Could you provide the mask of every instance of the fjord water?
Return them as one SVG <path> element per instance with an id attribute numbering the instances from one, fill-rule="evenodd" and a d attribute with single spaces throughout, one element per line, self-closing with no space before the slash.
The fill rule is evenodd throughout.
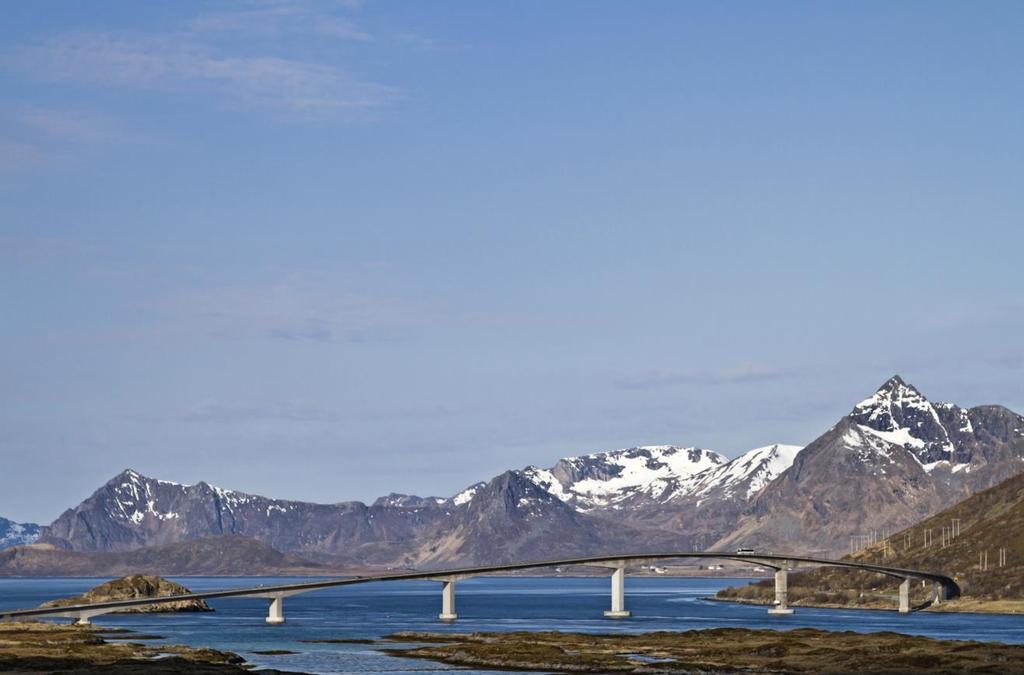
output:
<path id="1" fill-rule="evenodd" d="M 765 608 L 705 600 L 721 588 L 747 582 L 743 579 L 647 577 L 627 578 L 627 607 L 635 616 L 621 621 L 601 617 L 610 602 L 607 578 L 500 577 L 468 579 L 457 583 L 458 622 L 447 626 L 436 619 L 440 606 L 440 585 L 435 582 L 381 582 L 324 590 L 285 599 L 286 625 L 266 626 L 267 600 L 252 598 L 226 599 L 211 602 L 215 613 L 100 616 L 95 624 L 166 636 L 166 641 L 235 651 L 257 666 L 316 673 L 417 673 L 450 669 L 431 662 L 395 658 L 379 652 L 373 644 L 309 644 L 300 640 L 345 639 L 371 639 L 403 630 L 472 631 L 549 630 L 592 632 L 683 630 L 719 627 L 788 629 L 805 626 L 862 632 L 893 631 L 943 638 L 1024 643 L 1024 616 L 921 612 L 902 616 L 893 611 L 799 609 L 790 617 L 768 617 Z M 77 594 L 106 580 L 91 578 L 0 578 L 0 608 L 32 607 L 45 600 Z M 284 578 L 194 577 L 174 579 L 195 591 L 286 582 Z M 288 649 L 295 655 L 260 656 L 253 651 Z"/>

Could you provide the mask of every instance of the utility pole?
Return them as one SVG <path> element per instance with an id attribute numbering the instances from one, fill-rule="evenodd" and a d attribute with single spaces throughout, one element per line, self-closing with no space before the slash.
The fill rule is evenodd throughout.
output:
<path id="1" fill-rule="evenodd" d="M 960 533 L 960 518 L 955 518 L 951 520 L 951 529 L 953 533 L 953 537 L 958 537 Z"/>

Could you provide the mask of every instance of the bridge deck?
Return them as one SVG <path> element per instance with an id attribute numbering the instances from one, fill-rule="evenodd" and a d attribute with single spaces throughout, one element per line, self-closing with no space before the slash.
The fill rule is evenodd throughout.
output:
<path id="1" fill-rule="evenodd" d="M 744 554 L 702 551 L 622 554 L 458 568 L 443 570 L 418 571 L 366 576 L 332 578 L 313 581 L 212 591 L 154 598 L 113 601 L 48 608 L 31 608 L 0 611 L 0 620 L 9 621 L 18 618 L 55 616 L 96 615 L 133 607 L 189 600 L 204 600 L 237 597 L 251 597 L 278 598 L 328 588 L 373 582 L 408 580 L 444 580 L 539 568 L 603 564 L 623 564 L 657 560 L 705 558 L 736 560 L 760 564 L 777 569 L 786 569 L 791 563 L 800 563 L 843 567 L 882 574 L 904 579 L 922 579 L 942 586 L 944 598 L 951 599 L 960 596 L 960 588 L 952 578 L 939 573 L 838 560 L 783 554 Z"/>

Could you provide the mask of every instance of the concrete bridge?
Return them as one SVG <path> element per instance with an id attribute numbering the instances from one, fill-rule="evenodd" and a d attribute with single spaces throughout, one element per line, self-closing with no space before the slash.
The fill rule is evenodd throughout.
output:
<path id="1" fill-rule="evenodd" d="M 269 599 L 268 624 L 284 624 L 284 598 L 327 588 L 381 581 L 424 580 L 438 581 L 442 584 L 440 621 L 454 621 L 457 617 L 455 603 L 455 586 L 457 581 L 471 577 L 532 569 L 573 566 L 599 567 L 611 570 L 611 608 L 603 614 L 610 618 L 625 618 L 631 615 L 625 607 L 625 574 L 628 567 L 675 559 L 718 559 L 742 561 L 773 569 L 775 578 L 775 601 L 768 613 L 774 615 L 793 614 L 793 609 L 788 606 L 788 571 L 796 564 L 826 565 L 877 573 L 900 579 L 898 611 L 905 614 L 960 596 L 960 587 L 951 577 L 936 573 L 855 562 L 782 554 L 704 552 L 643 553 L 596 556 L 428 571 L 328 579 L 297 583 L 224 590 L 147 599 L 112 601 L 51 608 L 35 608 L 15 610 L 0 610 L 0 621 L 54 617 L 72 618 L 77 624 L 88 624 L 93 617 L 132 607 L 188 600 L 251 597 Z M 911 583 L 916 579 L 933 587 L 932 599 L 920 606 L 911 608 L 909 600 Z"/>

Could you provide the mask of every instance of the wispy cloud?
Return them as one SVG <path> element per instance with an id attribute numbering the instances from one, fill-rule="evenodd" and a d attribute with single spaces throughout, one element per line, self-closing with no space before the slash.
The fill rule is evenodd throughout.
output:
<path id="1" fill-rule="evenodd" d="M 739 366 L 715 370 L 652 370 L 623 377 L 615 382 L 618 387 L 624 389 L 652 389 L 690 384 L 711 385 L 736 384 L 763 381 L 777 380 L 793 375 L 794 371 L 758 364 L 744 364 Z"/>
<path id="2" fill-rule="evenodd" d="M 49 158 L 47 153 L 39 147 L 19 141 L 0 138 L 0 171 L 18 171 L 40 167 L 49 163 Z"/>
<path id="3" fill-rule="evenodd" d="M 372 421 L 387 421 L 397 419 L 435 419 L 441 417 L 449 418 L 466 414 L 468 409 L 442 404 L 431 404 L 409 408 L 389 408 L 385 410 L 354 410 L 349 407 L 333 407 L 302 401 L 221 401 L 210 400 L 199 402 L 181 415 L 180 420 L 191 423 L 236 424 L 251 422 L 274 421 L 289 423 L 321 423 L 325 424 L 350 423 L 357 420 Z M 152 418 L 145 418 L 139 421 L 153 422 Z"/>
<path id="4" fill-rule="evenodd" d="M 83 109 L 67 109 L 36 107 L 23 107 L 14 111 L 10 116 L 13 121 L 34 134 L 50 139 L 62 141 L 90 143 L 107 141 L 119 136 L 123 136 L 123 132 L 119 133 L 115 130 L 115 126 L 107 119 L 95 112 Z"/>
<path id="5" fill-rule="evenodd" d="M 338 288 L 325 281 L 288 280 L 264 286 L 233 286 L 203 289 L 178 296 L 170 302 L 171 311 L 189 326 L 216 337 L 235 339 L 265 339 L 294 342 L 329 343 L 351 343 L 394 339 L 412 324 L 427 316 L 426 309 L 397 300 L 365 295 Z"/>
<path id="6" fill-rule="evenodd" d="M 199 32 L 243 33 L 249 36 L 278 36 L 288 34 L 319 36 L 343 40 L 368 41 L 372 39 L 371 35 L 359 27 L 353 19 L 322 9 L 317 3 L 267 3 L 252 7 L 203 13 L 189 23 L 189 29 Z"/>
<path id="7" fill-rule="evenodd" d="M 73 163 L 85 153 L 102 146 L 113 144 L 154 144 L 156 140 L 128 128 L 124 123 L 117 123 L 107 116 L 83 107 L 13 106 L 0 112 L 0 121 L 18 141 L 0 140 L 0 170 L 30 170 L 36 168 L 52 168 Z"/>
<path id="8" fill-rule="evenodd" d="M 396 96 L 395 90 L 385 86 L 356 79 L 336 66 L 274 56 L 233 56 L 182 35 L 78 32 L 59 35 L 41 44 L 20 49 L 15 55 L 15 62 L 33 75 L 50 80 L 156 90 L 180 90 L 199 88 L 217 96 L 228 106 L 260 106 L 300 113 L 332 113 L 363 110 L 384 104 Z"/>

